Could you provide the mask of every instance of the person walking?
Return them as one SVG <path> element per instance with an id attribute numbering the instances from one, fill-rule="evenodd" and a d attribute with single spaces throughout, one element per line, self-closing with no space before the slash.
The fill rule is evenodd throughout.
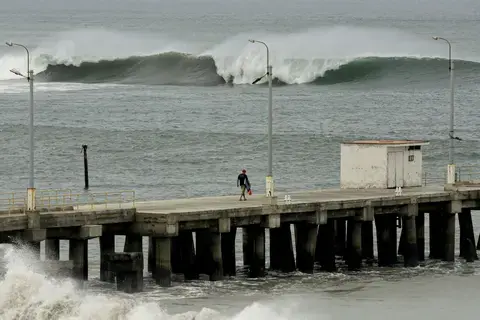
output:
<path id="1" fill-rule="evenodd" d="M 241 173 L 238 175 L 237 182 L 237 187 L 240 187 L 241 189 L 241 195 L 239 201 L 242 201 L 242 196 L 245 202 L 246 201 L 245 192 L 249 190 L 251 186 L 245 169 L 243 169 Z"/>

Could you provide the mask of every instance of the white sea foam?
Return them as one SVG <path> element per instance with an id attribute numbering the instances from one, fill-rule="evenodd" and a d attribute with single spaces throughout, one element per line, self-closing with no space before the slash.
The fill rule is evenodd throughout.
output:
<path id="1" fill-rule="evenodd" d="M 5 274 L 0 280 L 0 319 L 5 320 L 83 320 L 87 319 L 96 320 L 112 319 L 119 320 L 238 320 L 263 320 L 267 319 L 286 320 L 298 319 L 296 315 L 295 307 L 287 303 L 269 304 L 254 303 L 234 315 L 226 315 L 205 307 L 198 312 L 190 311 L 177 314 L 170 314 L 163 308 L 161 300 L 149 301 L 144 298 L 140 299 L 137 295 L 114 294 L 96 294 L 76 288 L 75 282 L 47 277 L 35 263 L 32 254 L 25 249 L 14 249 L 8 245 L 0 245 L 0 262 L 5 270 Z M 315 312 L 315 316 L 302 316 L 301 319 L 330 319 Z"/>
<path id="2" fill-rule="evenodd" d="M 391 29 L 380 29 L 343 26 L 312 29 L 290 34 L 261 33 L 236 35 L 216 45 L 209 45 L 209 49 L 205 50 L 206 44 L 186 43 L 166 37 L 99 30 L 79 30 L 60 33 L 41 43 L 37 47 L 32 49 L 32 67 L 36 73 L 44 71 L 49 64 L 79 65 L 83 62 L 95 62 L 135 56 L 145 56 L 168 52 L 182 52 L 200 56 L 210 56 L 214 58 L 218 74 L 226 79 L 233 78 L 233 83 L 250 83 L 265 72 L 266 58 L 266 51 L 264 46 L 258 43 L 254 44 L 247 42 L 250 37 L 267 43 L 270 50 L 270 59 L 274 75 L 284 82 L 290 84 L 310 82 L 322 75 L 328 70 L 333 70 L 353 60 L 365 57 L 382 57 L 445 58 L 445 49 L 443 43 L 436 42 L 431 39 Z M 14 68 L 24 71 L 26 64 L 25 53 L 16 47 L 0 58 L 0 80 L 18 78 L 8 71 Z M 458 59 L 478 61 L 459 52 L 455 54 Z"/>

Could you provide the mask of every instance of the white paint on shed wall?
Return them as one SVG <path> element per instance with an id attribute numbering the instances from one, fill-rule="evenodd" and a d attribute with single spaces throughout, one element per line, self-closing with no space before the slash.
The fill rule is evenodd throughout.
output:
<path id="1" fill-rule="evenodd" d="M 345 144 L 341 144 L 341 188 L 386 188 L 387 155 L 385 145 L 379 145 Z"/>
<path id="2" fill-rule="evenodd" d="M 422 161 L 423 163 L 421 145 L 429 144 L 425 142 L 417 143 L 400 143 L 402 145 L 396 145 L 393 143 L 347 143 L 341 145 L 341 165 L 340 182 L 341 188 L 381 188 L 410 187 L 421 186 L 423 181 Z M 409 147 L 414 147 L 410 151 Z"/>

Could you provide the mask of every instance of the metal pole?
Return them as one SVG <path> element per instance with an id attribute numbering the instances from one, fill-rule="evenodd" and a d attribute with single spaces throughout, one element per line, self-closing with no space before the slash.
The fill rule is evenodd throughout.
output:
<path id="1" fill-rule="evenodd" d="M 451 46 L 449 42 L 448 41 L 449 47 L 449 61 L 450 83 L 450 108 L 451 106 L 450 123 L 449 136 L 450 140 L 449 157 L 449 164 L 453 165 L 455 164 L 454 155 L 454 64 L 451 55 Z"/>
<path id="2" fill-rule="evenodd" d="M 269 51 L 269 47 L 265 42 L 257 40 L 248 40 L 253 43 L 257 42 L 262 44 L 265 46 L 267 53 L 267 74 L 269 86 L 268 107 L 268 163 L 266 181 L 266 197 L 274 197 L 273 169 L 273 123 L 273 113 L 272 90 L 272 84 L 273 78 L 272 67 L 270 64 Z"/>
<path id="3" fill-rule="evenodd" d="M 269 85 L 268 108 L 268 164 L 267 179 L 270 180 L 266 183 L 270 186 L 268 186 L 267 195 L 272 197 L 274 192 L 273 183 L 273 113 L 272 90 L 272 84 L 273 78 L 272 67 L 269 63 L 268 46 L 267 48 L 267 68 Z"/>
<path id="4" fill-rule="evenodd" d="M 30 54 L 28 48 L 22 44 L 7 42 L 6 44 L 11 47 L 18 46 L 24 48 L 26 52 L 27 56 L 27 73 L 26 78 L 29 83 L 29 91 L 30 89 L 29 98 L 30 102 L 29 107 L 29 179 L 27 191 L 27 210 L 31 211 L 35 210 L 36 206 L 35 201 L 36 200 L 34 180 L 34 106 L 33 89 L 34 75 L 33 70 L 30 70 Z M 16 71 L 11 71 L 16 74 L 25 77 L 25 76 L 20 73 Z"/>
<path id="5" fill-rule="evenodd" d="M 88 146 L 86 145 L 82 145 L 84 157 L 84 172 L 85 188 L 83 189 L 88 190 L 89 188 L 89 184 L 88 167 L 88 161 L 87 150 Z"/>
<path id="6" fill-rule="evenodd" d="M 29 70 L 28 73 L 29 74 L 28 79 L 30 86 L 30 97 L 29 120 L 29 137 L 30 141 L 29 148 L 30 155 L 29 168 L 29 184 L 28 188 L 33 190 L 34 186 L 34 110 L 33 85 L 34 79 L 33 74 L 33 70 Z"/>
<path id="7" fill-rule="evenodd" d="M 456 174 L 456 168 L 454 156 L 454 142 L 455 138 L 454 131 L 454 63 L 452 57 L 452 47 L 450 41 L 442 37 L 433 37 L 434 40 L 441 40 L 445 41 L 448 45 L 449 49 L 449 62 L 450 84 L 450 119 L 448 136 L 449 138 L 449 157 L 447 169 L 447 183 L 450 184 L 455 183 L 457 179 Z"/>

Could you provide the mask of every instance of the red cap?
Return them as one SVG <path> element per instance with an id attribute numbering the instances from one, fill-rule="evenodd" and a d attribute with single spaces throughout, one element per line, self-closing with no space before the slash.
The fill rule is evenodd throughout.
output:
<path id="1" fill-rule="evenodd" d="M 246 169 L 242 169 L 242 173 L 246 173 Z"/>

